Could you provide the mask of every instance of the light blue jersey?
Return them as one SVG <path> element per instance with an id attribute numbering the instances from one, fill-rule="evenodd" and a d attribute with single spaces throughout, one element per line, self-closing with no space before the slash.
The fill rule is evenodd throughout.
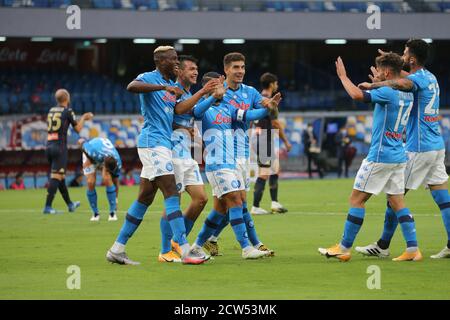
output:
<path id="1" fill-rule="evenodd" d="M 425 69 L 421 69 L 406 77 L 413 82 L 414 104 L 407 127 L 407 135 L 406 150 L 412 152 L 424 152 L 445 149 L 443 138 L 440 133 L 439 124 L 439 86 L 436 78 L 432 73 Z"/>
<path id="2" fill-rule="evenodd" d="M 407 161 L 406 152 L 403 143 L 403 135 L 413 104 L 414 98 L 412 92 L 404 92 L 393 89 L 389 87 L 382 87 L 377 89 L 365 92 L 365 101 L 375 103 L 372 128 L 372 139 L 368 155 L 367 160 L 372 162 L 387 163 L 403 163 Z"/>
<path id="3" fill-rule="evenodd" d="M 240 84 L 238 89 L 234 90 L 230 88 L 227 89 L 223 97 L 223 101 L 227 104 L 237 109 L 244 110 L 250 110 L 254 108 L 264 108 L 260 103 L 263 98 L 259 92 L 255 88 L 248 86 L 244 84 Z M 236 130 L 235 146 L 236 156 L 238 158 L 249 158 L 249 138 L 247 132 L 249 128 L 249 122 L 236 122 L 233 128 Z"/>
<path id="4" fill-rule="evenodd" d="M 152 148 L 162 146 L 171 149 L 172 145 L 171 141 L 173 117 L 174 117 L 174 109 L 176 102 L 176 97 L 170 93 L 164 90 L 160 90 L 147 93 L 143 93 L 139 94 L 142 115 L 144 118 L 144 125 L 138 139 L 138 148 Z M 135 80 L 150 84 L 173 86 L 176 84 L 171 80 L 166 81 L 158 70 L 153 71 L 140 74 Z"/>
<path id="5" fill-rule="evenodd" d="M 254 110 L 251 111 L 237 108 L 223 100 L 217 105 L 211 106 L 216 101 L 213 97 L 203 99 L 194 107 L 193 114 L 196 119 L 202 120 L 202 136 L 206 147 L 205 168 L 206 171 L 216 171 L 222 169 L 236 169 L 235 140 L 235 129 L 238 123 L 240 124 L 248 122 L 266 117 L 268 113 L 266 109 Z"/>
<path id="6" fill-rule="evenodd" d="M 192 128 L 194 125 L 194 119 L 191 112 L 183 114 L 174 114 L 173 122 L 178 125 L 181 126 L 188 128 Z M 179 88 L 183 90 L 183 95 L 178 99 L 177 103 L 184 101 L 192 97 L 192 96 L 191 92 L 185 90 L 181 84 L 177 82 L 176 84 Z"/>
<path id="7" fill-rule="evenodd" d="M 192 138 L 189 132 L 185 130 L 181 129 L 173 130 L 172 139 L 172 154 L 173 158 L 184 159 L 191 159 L 191 146 Z M 184 114 L 174 114 L 173 123 L 176 125 L 181 126 L 187 128 L 193 128 L 194 124 L 194 118 L 191 112 Z M 178 99 L 177 103 L 181 102 L 188 99 L 192 97 L 192 94 L 184 89 L 181 84 L 177 82 L 176 84 L 179 88 L 183 90 L 183 95 Z"/>
<path id="8" fill-rule="evenodd" d="M 105 157 L 113 157 L 117 162 L 117 169 L 114 175 L 118 176 L 122 167 L 122 162 L 119 154 L 117 150 L 113 145 L 111 141 L 105 138 L 95 138 L 90 140 L 83 143 L 82 148 L 83 152 L 96 164 L 103 164 Z"/>

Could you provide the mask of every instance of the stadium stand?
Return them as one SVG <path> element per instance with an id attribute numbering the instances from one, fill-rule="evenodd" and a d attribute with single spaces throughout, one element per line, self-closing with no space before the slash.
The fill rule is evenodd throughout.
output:
<path id="1" fill-rule="evenodd" d="M 446 0 L 413 0 L 405 1 L 399 0 L 377 1 L 311 1 L 303 0 L 279 1 L 257 0 L 1 0 L 0 5 L 7 7 L 27 7 L 50 8 L 63 8 L 73 4 L 77 5 L 83 8 L 110 9 L 162 10 L 199 11 L 252 11 L 307 12 L 365 12 L 368 6 L 372 4 L 378 5 L 382 12 L 395 12 L 399 13 L 416 12 L 450 12 L 450 1 Z"/>
<path id="2" fill-rule="evenodd" d="M 79 114 L 84 112 L 91 111 L 97 114 L 110 113 L 138 113 L 139 103 L 137 96 L 128 92 L 123 84 L 117 83 L 105 76 L 93 74 L 65 73 L 17 72 L 3 70 L 0 74 L 0 114 L 34 113 L 38 114 L 42 114 L 48 111 L 49 106 L 53 104 L 53 92 L 58 88 L 63 87 L 68 89 L 71 93 L 72 105 L 75 112 Z"/>

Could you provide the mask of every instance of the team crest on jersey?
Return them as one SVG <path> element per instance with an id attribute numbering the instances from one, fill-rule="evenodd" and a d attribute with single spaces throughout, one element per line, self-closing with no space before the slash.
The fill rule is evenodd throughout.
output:
<path id="1" fill-rule="evenodd" d="M 165 107 L 164 109 L 165 113 L 171 114 L 172 112 L 173 114 L 173 109 L 169 107 Z"/>
<path id="2" fill-rule="evenodd" d="M 231 186 L 236 189 L 240 187 L 241 184 L 240 181 L 236 180 L 234 180 L 231 182 Z"/>
<path id="3" fill-rule="evenodd" d="M 172 163 L 168 162 L 166 165 L 167 172 L 168 171 L 172 171 L 173 170 L 173 166 Z"/>
<path id="4" fill-rule="evenodd" d="M 248 95 L 246 93 L 244 93 L 242 94 L 243 98 L 246 98 L 244 99 L 248 98 Z"/>

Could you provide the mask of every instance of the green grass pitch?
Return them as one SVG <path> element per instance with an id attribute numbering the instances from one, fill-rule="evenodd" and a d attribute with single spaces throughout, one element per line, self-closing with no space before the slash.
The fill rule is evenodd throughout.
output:
<path id="1" fill-rule="evenodd" d="M 224 255 L 199 266 L 159 263 L 157 259 L 160 244 L 159 219 L 162 208 L 162 197 L 158 196 L 135 235 L 128 243 L 127 252 L 131 258 L 141 262 L 141 266 L 120 266 L 107 263 L 105 253 L 115 239 L 124 219 L 124 213 L 137 194 L 137 187 L 124 187 L 120 189 L 119 222 L 107 222 L 105 188 L 98 188 L 99 207 L 104 209 L 100 223 L 89 222 L 90 214 L 84 188 L 70 189 L 72 200 L 82 200 L 82 205 L 76 213 L 68 213 L 59 194 L 53 207 L 66 210 L 64 214 L 50 216 L 41 213 L 46 190 L 0 191 L 0 299 L 264 299 L 450 299 L 450 259 L 435 261 L 428 257 L 444 247 L 446 236 L 439 210 L 426 190 L 411 192 L 407 197 L 407 204 L 415 215 L 419 243 L 425 258 L 422 262 L 395 263 L 388 259 L 365 258 L 353 252 L 352 260 L 346 264 L 320 256 L 317 251 L 318 246 L 331 246 L 340 240 L 348 208 L 347 202 L 352 186 L 352 179 L 342 180 L 280 181 L 280 200 L 290 211 L 286 214 L 254 217 L 258 233 L 263 242 L 276 251 L 276 257 L 247 262 L 240 257 L 241 252 L 229 226 L 221 235 L 220 248 Z M 366 218 L 354 245 L 365 245 L 378 239 L 384 219 L 385 197 L 381 195 L 371 199 L 367 205 Z M 78 265 L 81 271 L 81 289 L 67 290 L 66 281 L 70 275 L 66 272 L 69 265 Z M 370 276 L 366 269 L 371 265 L 377 265 L 381 271 L 381 289 L 368 290 L 367 281 Z M 392 256 L 400 255 L 405 247 L 399 228 L 390 247 Z M 211 205 L 211 200 L 189 237 L 189 241 L 193 242 Z M 261 206 L 269 207 L 269 195 L 267 189 Z M 185 208 L 189 198 L 183 195 L 182 204 Z"/>

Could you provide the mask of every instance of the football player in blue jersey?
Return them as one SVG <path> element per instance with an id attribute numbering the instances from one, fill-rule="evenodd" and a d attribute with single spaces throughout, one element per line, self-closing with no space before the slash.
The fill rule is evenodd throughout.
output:
<path id="1" fill-rule="evenodd" d="M 206 86 L 200 90 L 191 98 L 177 104 L 177 99 L 182 96 L 183 92 L 172 79 L 177 76 L 179 66 L 178 55 L 172 46 L 160 46 L 154 50 L 154 60 L 156 67 L 155 71 L 142 73 L 128 85 L 127 90 L 139 94 L 142 115 L 144 119 L 144 124 L 138 139 L 138 154 L 143 165 L 138 198 L 128 210 L 125 221 L 116 240 L 106 255 L 107 260 L 113 263 L 134 265 L 139 263 L 129 259 L 125 252 L 125 245 L 141 223 L 147 209 L 152 203 L 158 189 L 162 191 L 166 215 L 172 231 L 174 240 L 180 246 L 182 253 L 181 261 L 186 264 L 201 264 L 207 260 L 207 256 L 201 256 L 190 250 L 190 246 L 186 238 L 186 229 L 183 216 L 180 209 L 179 195 L 177 191 L 172 158 L 172 134 L 173 116 L 175 112 L 181 114 L 189 111 L 195 104 L 208 90 Z"/>
<path id="2" fill-rule="evenodd" d="M 100 216 L 97 204 L 97 195 L 95 187 L 96 183 L 96 174 L 97 170 L 101 169 L 103 183 L 106 187 L 107 198 L 109 203 L 109 216 L 108 221 L 116 221 L 117 217 L 116 213 L 118 189 L 119 184 L 118 180 L 122 166 L 120 155 L 110 140 L 105 138 L 95 138 L 88 141 L 81 139 L 78 142 L 82 149 L 83 154 L 82 155 L 83 171 L 87 181 L 87 197 L 91 208 L 93 212 L 93 215 L 89 221 L 100 221 Z"/>
<path id="3" fill-rule="evenodd" d="M 191 157 L 191 150 L 192 140 L 194 133 L 194 120 L 192 112 L 182 114 L 175 114 L 173 120 L 173 127 L 172 142 L 173 144 L 172 153 L 177 190 L 180 194 L 186 191 L 191 198 L 191 202 L 189 206 L 183 214 L 186 230 L 186 236 L 188 236 L 196 220 L 204 208 L 208 200 L 199 168 L 198 163 Z M 179 55 L 180 66 L 176 85 L 180 87 L 183 91 L 182 96 L 177 101 L 183 101 L 192 97 L 191 91 L 191 86 L 197 84 L 198 72 L 197 59 L 191 56 L 185 55 Z M 160 226 L 162 239 L 162 247 L 158 259 L 161 262 L 180 262 L 181 251 L 179 246 L 172 238 L 173 235 L 165 214 L 163 215 L 160 222 Z"/>
<path id="4" fill-rule="evenodd" d="M 275 94 L 271 99 L 263 97 L 256 89 L 243 83 L 245 72 L 245 56 L 238 52 L 233 52 L 225 55 L 223 61 L 227 89 L 223 97 L 223 102 L 238 110 L 244 111 L 268 107 L 269 102 L 278 102 L 282 99 L 280 93 Z M 269 249 L 259 239 L 254 228 L 253 220 L 247 208 L 247 193 L 250 189 L 250 181 L 249 140 L 248 131 L 250 122 L 246 121 L 238 121 L 233 123 L 233 128 L 235 131 L 235 138 L 234 143 L 236 162 L 236 169 L 238 174 L 244 183 L 244 188 L 240 192 L 243 204 L 243 213 L 245 222 L 247 226 L 250 240 L 253 246 L 260 250 L 269 252 L 269 255 L 273 255 L 274 251 Z M 226 217 L 217 228 L 213 235 L 205 243 L 205 248 L 213 255 L 218 255 L 218 247 L 217 240 L 219 235 L 223 229 L 228 223 L 228 217 Z"/>
<path id="5" fill-rule="evenodd" d="M 350 208 L 345 225 L 343 237 L 340 243 L 330 248 L 319 248 L 319 253 L 329 258 L 336 258 L 343 262 L 351 259 L 351 248 L 364 220 L 365 212 L 365 204 L 373 194 L 386 193 L 389 204 L 401 225 L 402 232 L 407 244 L 407 250 L 393 261 L 418 261 L 423 258 L 418 247 L 414 218 L 404 203 L 404 184 L 406 163 L 407 159 L 402 137 L 403 131 L 408 121 L 414 98 L 412 93 L 400 91 L 385 86 L 368 91 L 363 91 L 353 84 L 347 76 L 342 59 L 339 57 L 336 62 L 337 73 L 345 89 L 353 100 L 374 103 L 372 138 L 369 152 L 357 173 L 350 199 Z M 393 52 L 376 58 L 376 65 L 381 79 L 399 79 L 403 63 L 401 57 Z"/>
<path id="6" fill-rule="evenodd" d="M 409 190 L 416 190 L 422 185 L 430 189 L 432 197 L 440 209 L 443 221 L 447 234 L 447 245 L 438 253 L 430 257 L 435 259 L 450 257 L 450 198 L 447 185 L 448 177 L 445 165 L 445 150 L 444 141 L 440 133 L 439 124 L 439 86 L 436 78 L 425 66 L 428 55 L 429 46 L 423 39 L 411 39 L 406 44 L 403 55 L 404 65 L 409 69 L 409 73 L 404 72 L 405 77 L 380 82 L 376 70 L 371 69 L 374 73 L 374 83 L 363 83 L 359 86 L 366 89 L 377 88 L 381 86 L 388 86 L 400 90 L 414 92 L 414 103 L 406 130 L 406 147 L 408 158 L 405 174 L 405 194 Z M 381 238 L 377 242 L 364 247 L 354 248 L 365 255 L 384 257 L 389 256 L 389 245 L 398 224 L 398 220 L 389 205 L 386 210 L 384 228 Z M 387 53 L 379 51 L 383 55 Z"/>
<path id="7" fill-rule="evenodd" d="M 242 249 L 242 258 L 247 259 L 254 259 L 269 255 L 269 250 L 260 250 L 249 241 L 250 232 L 254 232 L 253 221 L 248 226 L 243 205 L 242 192 L 245 188 L 245 182 L 238 169 L 235 146 L 235 128 L 237 123 L 248 122 L 260 119 L 268 115 L 267 108 L 247 110 L 236 108 L 225 100 L 226 90 L 224 86 L 220 93 L 221 99 L 217 96 L 219 89 L 210 96 L 204 99 L 194 107 L 193 112 L 194 117 L 202 121 L 201 125 L 203 140 L 206 146 L 205 167 L 206 174 L 213 190 L 214 203 L 213 209 L 208 216 L 192 248 L 202 252 L 202 246 L 215 231 L 228 212 L 229 222 Z M 267 106 L 272 108 L 278 105 L 281 96 L 279 95 L 268 101 Z M 206 73 L 206 77 L 212 76 Z"/>

